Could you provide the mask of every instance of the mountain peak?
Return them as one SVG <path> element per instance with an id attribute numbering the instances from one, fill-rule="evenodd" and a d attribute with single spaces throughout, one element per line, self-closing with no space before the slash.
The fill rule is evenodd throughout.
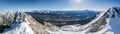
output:
<path id="1" fill-rule="evenodd" d="M 118 7 L 113 7 L 108 10 L 109 11 L 108 14 L 110 18 L 113 18 L 120 17 L 120 8 Z"/>

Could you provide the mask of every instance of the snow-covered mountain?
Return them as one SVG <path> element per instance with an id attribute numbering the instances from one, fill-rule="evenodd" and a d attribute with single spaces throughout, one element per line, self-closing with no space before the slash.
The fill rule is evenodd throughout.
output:
<path id="1" fill-rule="evenodd" d="M 0 33 L 1 34 L 46 34 L 48 32 L 45 32 L 44 27 L 45 26 L 43 26 L 38 22 L 34 19 L 33 20 L 32 16 L 28 15 L 23 12 L 7 12 L 4 16 L 0 17 L 4 20 L 0 21 L 3 22 L 1 26 L 1 27 L 0 31 L 3 33 Z M 5 25 L 4 26 L 4 24 L 5 24 Z"/>
<path id="2" fill-rule="evenodd" d="M 116 7 L 113 7 L 109 9 L 108 15 L 109 15 L 108 19 L 108 23 L 110 23 L 112 29 L 111 30 L 112 32 L 113 30 L 114 34 L 120 34 L 120 26 L 119 28 L 120 24 L 120 8 Z"/>
<path id="3" fill-rule="evenodd" d="M 59 12 L 61 11 L 57 12 L 55 10 L 55 14 L 54 12 L 48 12 L 50 11 L 44 12 L 35 12 L 37 11 L 33 12 L 8 12 L 5 14 L 0 15 L 0 32 L 1 32 L 0 34 L 120 34 L 120 27 L 117 26 L 120 26 L 120 8 L 118 7 L 113 7 L 111 8 L 110 8 L 106 11 L 101 12 L 103 13 L 98 14 L 98 16 L 94 16 L 97 14 L 91 12 L 87 15 L 89 15 L 89 18 L 88 16 L 83 19 L 80 19 L 81 17 L 78 17 L 82 15 L 79 15 L 79 11 L 77 12 L 67 12 L 65 11 L 64 13 L 63 11 Z M 81 22 L 85 22 L 84 21 L 85 18 L 85 21 L 88 20 L 89 20 L 89 22 L 85 24 L 82 24 L 81 26 Z M 82 17 L 83 18 L 83 16 L 85 16 L 84 14 L 87 12 L 81 12 L 83 13 Z M 72 24 L 66 23 L 68 22 L 73 22 Z M 63 26 L 58 26 L 58 25 L 62 25 Z M 60 22 L 61 20 L 62 22 L 62 23 Z M 48 14 L 43 14 L 46 13 Z M 90 16 L 91 14 L 91 18 Z M 79 20 L 80 22 L 78 22 Z M 55 15 L 56 14 L 58 15 Z M 49 16 L 50 15 L 52 16 Z M 71 15 L 73 16 L 70 16 Z M 78 16 L 75 16 L 76 15 Z M 60 18 L 57 18 L 58 17 Z M 76 23 L 77 22 L 79 23 Z M 64 24 L 66 25 L 63 25 Z"/>

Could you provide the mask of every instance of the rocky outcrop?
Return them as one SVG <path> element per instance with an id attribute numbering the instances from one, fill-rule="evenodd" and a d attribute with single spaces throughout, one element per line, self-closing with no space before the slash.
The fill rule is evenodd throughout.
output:
<path id="1" fill-rule="evenodd" d="M 25 17 L 26 19 L 27 17 L 27 21 L 31 24 L 29 24 L 30 28 L 34 31 L 34 34 L 50 34 L 56 32 L 54 33 L 58 33 L 69 32 L 67 33 L 74 32 L 72 33 L 77 32 L 79 33 L 84 32 L 84 34 L 88 33 L 97 34 L 96 32 L 98 32 L 100 33 L 98 34 L 103 34 L 109 29 L 107 29 L 102 32 L 100 32 L 98 31 L 100 31 L 106 27 L 108 26 L 106 26 L 108 23 L 106 19 L 109 18 L 116 18 L 116 16 L 120 17 L 120 9 L 115 7 L 113 8 L 109 8 L 108 11 L 106 11 L 101 14 L 96 18 L 92 21 L 84 25 L 83 25 L 78 24 L 77 26 L 75 22 L 74 25 L 64 26 L 58 27 L 60 26 L 56 26 L 57 24 L 55 26 L 54 24 L 47 21 L 43 21 L 38 18 L 39 19 L 35 18 L 40 15 L 34 16 L 33 16 L 26 14 L 23 12 L 8 12 L 8 13 L 4 15 L 0 15 L 0 32 L 4 32 L 3 31 L 5 28 L 11 29 L 9 30 L 6 31 L 11 31 L 12 29 L 9 28 L 16 28 L 14 27 L 10 27 L 12 26 L 16 25 L 13 23 L 19 23 L 17 25 L 22 23 L 26 23 Z M 59 24 L 59 21 L 58 24 L 60 25 L 62 24 Z M 61 19 L 60 23 L 62 21 Z M 40 22 L 41 20 L 42 22 L 43 23 Z M 34 15 L 36 14 L 31 14 Z M 58 20 L 54 20 L 56 21 Z M 55 23 L 57 22 L 53 22 Z"/>
<path id="2" fill-rule="evenodd" d="M 10 26 L 13 22 L 14 18 L 13 20 L 14 16 L 15 13 L 14 12 L 9 12 L 5 13 L 4 15 L 2 14 L 0 14 L 1 15 L 0 18 L 0 24 L 1 22 L 0 27 L 0 32 L 3 32 L 4 29 L 9 28 L 10 28 Z"/>
<path id="3" fill-rule="evenodd" d="M 35 34 L 49 34 L 49 33 L 45 31 L 45 27 L 34 19 L 30 16 L 27 16 L 27 18 L 30 23 L 30 27 L 33 29 L 34 33 Z"/>
<path id="4" fill-rule="evenodd" d="M 90 28 L 88 32 L 95 32 L 99 31 L 105 27 L 107 23 L 106 20 L 108 18 L 108 14 L 107 13 L 110 9 L 109 10 L 105 12 L 102 16 L 99 16 L 98 20 L 94 21 L 94 23 L 93 23 L 89 26 L 87 27 Z"/>
<path id="5" fill-rule="evenodd" d="M 104 32 L 100 32 L 98 31 L 100 31 L 106 27 L 109 27 L 105 25 L 109 24 L 109 22 L 111 23 L 113 21 L 108 21 L 107 19 L 110 18 L 119 18 L 120 14 L 120 9 L 117 7 L 114 7 L 110 8 L 106 11 L 105 11 L 101 14 L 98 16 L 99 17 L 95 19 L 89 23 L 84 26 L 88 26 L 83 29 L 84 30 L 88 29 L 87 33 L 88 32 L 89 33 L 93 32 L 94 33 L 98 32 L 101 33 L 102 34 L 106 32 L 108 29 L 109 31 L 109 28 L 103 31 Z"/>

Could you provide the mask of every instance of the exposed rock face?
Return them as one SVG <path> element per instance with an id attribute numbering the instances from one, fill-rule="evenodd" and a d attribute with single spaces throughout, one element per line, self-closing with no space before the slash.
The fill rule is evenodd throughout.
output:
<path id="1" fill-rule="evenodd" d="M 110 20 L 112 20 L 113 18 L 120 18 L 120 8 L 116 7 L 109 8 L 109 9 L 102 14 L 101 15 L 99 15 L 99 17 L 97 18 L 96 19 L 89 23 L 89 25 L 88 24 L 85 24 L 89 26 L 85 27 L 85 29 L 90 29 L 87 31 L 88 32 L 90 33 L 90 32 L 99 32 L 100 33 L 99 31 L 105 28 L 105 27 L 108 27 L 106 25 L 110 23 L 116 23 L 120 20 L 114 22 L 114 21 L 108 21 L 107 19 L 109 18 Z M 104 30 L 104 32 L 101 32 L 101 33 L 105 33 L 107 30 Z M 112 19 L 110 19 L 111 17 Z M 108 21 L 108 22 L 107 21 Z M 113 26 L 114 26 L 114 25 Z M 109 30 L 109 29 L 108 29 Z"/>
<path id="2" fill-rule="evenodd" d="M 87 27 L 91 29 L 87 32 L 95 32 L 99 31 L 106 26 L 107 23 L 106 20 L 108 17 L 108 16 L 107 12 L 109 12 L 110 9 L 107 11 L 101 16 L 100 16 L 98 20 L 97 20 L 89 26 Z M 90 28 L 91 27 L 93 28 Z"/>
<path id="3" fill-rule="evenodd" d="M 26 17 L 27 19 L 30 24 L 29 26 L 31 27 L 34 32 L 34 34 L 47 34 L 49 33 L 45 31 L 45 26 L 44 26 L 38 22 L 34 19 L 33 20 L 32 16 L 29 16 L 23 12 L 9 12 L 4 15 L 1 15 L 1 21 L 0 21 L 2 24 L 0 26 L 0 32 L 4 32 L 5 30 L 5 32 L 10 33 L 12 32 L 7 32 L 8 31 L 12 31 L 12 29 L 15 29 L 18 25 L 19 27 L 19 23 L 20 25 L 23 21 L 23 23 L 26 22 L 25 19 Z"/>
<path id="4" fill-rule="evenodd" d="M 3 15 L 1 13 L 0 16 L 0 32 L 4 31 L 3 30 L 3 24 L 2 26 L 3 22 L 3 17 L 2 19 Z"/>
<path id="5" fill-rule="evenodd" d="M 45 25 L 42 24 L 38 22 L 33 18 L 31 17 L 33 16 L 28 16 L 28 18 L 27 16 L 28 20 L 31 24 L 30 25 L 33 30 L 35 33 L 36 34 L 48 34 L 50 33 L 45 30 L 56 31 L 59 29 L 57 26 L 56 26 L 49 23 L 45 23 Z"/>
<path id="6" fill-rule="evenodd" d="M 54 31 L 55 32 L 59 30 L 59 27 L 56 26 L 50 23 L 46 22 L 45 21 L 45 25 L 44 25 L 46 30 Z"/>
<path id="7" fill-rule="evenodd" d="M 10 28 L 10 26 L 13 22 L 14 18 L 14 14 L 16 13 L 13 12 L 8 12 L 3 15 L 1 13 L 0 19 L 1 17 L 0 23 L 1 21 L 0 28 L 0 32 L 3 32 L 4 29 L 9 28 Z"/>
<path id="8" fill-rule="evenodd" d="M 30 24 L 29 23 L 30 28 L 34 31 L 34 34 L 66 34 L 67 33 L 74 34 L 74 32 L 78 34 L 82 34 L 80 33 L 85 34 L 105 34 L 106 31 L 108 31 L 108 29 L 102 30 L 108 26 L 105 26 L 109 24 L 106 19 L 111 18 L 120 18 L 120 8 L 112 7 L 114 8 L 109 8 L 108 11 L 106 11 L 99 15 L 98 18 L 96 18 L 92 21 L 84 25 L 76 24 L 77 23 L 70 25 L 62 26 L 60 27 L 55 25 L 53 25 L 57 22 L 53 22 L 55 23 L 54 24 L 52 23 L 47 22 L 47 21 L 39 20 L 39 17 L 38 19 L 34 17 L 40 16 L 39 15 L 39 14 L 36 16 L 32 16 L 27 14 L 23 12 L 8 12 L 8 13 L 4 15 L 0 15 L 1 19 L 0 17 L 0 32 L 4 32 L 2 31 L 7 28 L 9 30 L 4 30 L 6 31 L 10 31 L 15 28 L 17 28 L 13 25 L 17 25 L 14 23 L 18 23 L 18 25 L 27 21 L 24 19 L 27 18 L 27 20 Z M 55 18 L 54 21 L 61 21 L 65 21 L 67 20 L 58 20 L 60 19 L 57 20 Z M 71 20 L 67 19 L 69 20 L 66 21 L 71 21 Z M 42 21 L 43 21 L 43 23 L 39 22 Z M 59 22 L 57 23 L 60 25 L 62 24 L 59 24 Z M 48 21 L 49 20 L 49 19 L 48 17 Z M 53 19 L 50 19 L 51 20 L 53 20 Z M 73 19 L 72 22 L 73 21 L 74 21 Z"/>
<path id="9" fill-rule="evenodd" d="M 120 24 L 120 8 L 118 7 L 112 7 L 110 11 L 108 12 L 109 18 L 108 20 L 110 24 L 112 29 L 110 30 L 114 32 L 114 34 L 119 34 L 120 32 L 120 26 L 119 28 Z"/>
<path id="10" fill-rule="evenodd" d="M 33 30 L 35 33 L 36 34 L 47 34 L 49 33 L 45 31 L 45 26 L 44 26 L 38 22 L 30 16 L 26 17 L 28 18 L 28 20 L 31 24 L 30 25 Z"/>

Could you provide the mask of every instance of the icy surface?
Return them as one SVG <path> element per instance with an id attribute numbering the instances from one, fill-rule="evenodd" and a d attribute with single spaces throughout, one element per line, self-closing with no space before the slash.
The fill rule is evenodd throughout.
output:
<path id="1" fill-rule="evenodd" d="M 26 22 L 23 22 L 20 25 L 19 23 L 15 23 L 12 25 L 13 27 L 12 28 L 16 27 L 16 28 L 10 31 L 6 32 L 2 34 L 33 34 L 34 33 L 30 26 L 29 26 L 30 23 L 28 22 L 27 18 L 25 18 L 25 20 Z M 17 27 L 16 27 L 17 26 Z"/>

